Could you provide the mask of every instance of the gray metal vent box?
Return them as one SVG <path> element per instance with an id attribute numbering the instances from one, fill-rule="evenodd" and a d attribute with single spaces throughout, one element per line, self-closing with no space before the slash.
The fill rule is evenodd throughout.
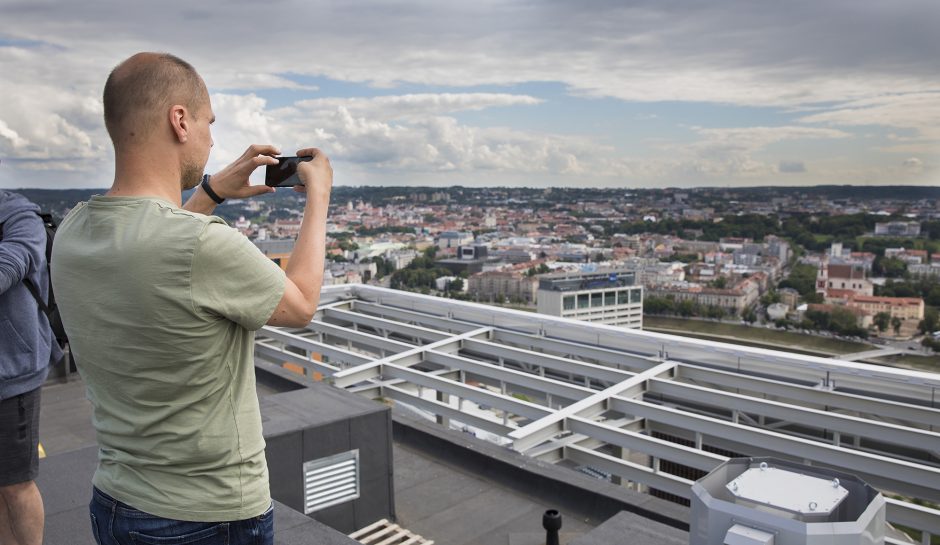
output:
<path id="1" fill-rule="evenodd" d="M 725 462 L 693 485 L 690 544 L 698 545 L 883 545 L 885 533 L 885 501 L 879 492 L 855 476 L 824 468 L 812 467 L 770 458 L 736 458 Z"/>
<path id="2" fill-rule="evenodd" d="M 392 444 L 390 407 L 328 385 L 317 383 L 295 391 L 266 396 L 260 400 L 272 497 L 294 509 L 347 534 L 383 518 L 394 520 Z"/>

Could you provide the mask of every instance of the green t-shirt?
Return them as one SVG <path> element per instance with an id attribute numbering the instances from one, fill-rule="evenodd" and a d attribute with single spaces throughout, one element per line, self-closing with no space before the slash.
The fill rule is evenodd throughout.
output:
<path id="1" fill-rule="evenodd" d="M 72 209 L 57 231 L 52 260 L 52 280 L 61 315 L 92 406 L 99 447 L 99 464 L 92 483 L 107 494 L 140 510 L 165 518 L 205 522 L 239 520 L 261 515 L 271 503 L 253 364 L 254 331 L 265 325 L 284 294 L 285 273 L 242 235 L 216 217 L 192 213 L 158 198 L 96 196 Z"/>

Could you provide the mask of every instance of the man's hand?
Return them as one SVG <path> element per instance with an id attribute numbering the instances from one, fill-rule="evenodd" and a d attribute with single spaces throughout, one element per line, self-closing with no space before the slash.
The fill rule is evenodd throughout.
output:
<path id="1" fill-rule="evenodd" d="M 307 148 L 296 151 L 298 157 L 312 156 L 313 160 L 300 162 L 297 167 L 298 176 L 304 185 L 294 186 L 295 191 L 307 193 L 308 198 L 324 199 L 328 201 L 333 181 L 333 170 L 329 159 L 319 148 Z"/>
<path id="2" fill-rule="evenodd" d="M 224 199 L 233 198 L 246 198 L 276 191 L 275 188 L 262 185 L 250 186 L 249 177 L 254 170 L 263 165 L 275 165 L 278 161 L 273 157 L 280 153 L 276 147 L 269 145 L 252 145 L 235 161 L 217 173 L 212 175 L 210 179 L 210 185 L 214 192 Z"/>

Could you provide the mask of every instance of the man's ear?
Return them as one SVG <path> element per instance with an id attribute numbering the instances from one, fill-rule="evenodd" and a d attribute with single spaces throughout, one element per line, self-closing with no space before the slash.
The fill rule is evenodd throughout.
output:
<path id="1" fill-rule="evenodd" d="M 169 110 L 169 120 L 175 137 L 179 143 L 186 143 L 188 136 L 188 128 L 189 114 L 186 108 L 181 105 L 172 105 Z"/>

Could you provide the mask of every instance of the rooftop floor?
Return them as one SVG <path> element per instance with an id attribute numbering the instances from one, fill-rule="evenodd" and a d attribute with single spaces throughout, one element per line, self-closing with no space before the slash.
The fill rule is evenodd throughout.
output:
<path id="1" fill-rule="evenodd" d="M 485 475 L 471 471 L 457 463 L 435 457 L 414 447 L 397 442 L 393 446 L 395 499 L 399 525 L 441 544 L 464 545 L 534 545 L 544 543 L 545 533 L 541 526 L 541 517 L 545 510 L 558 507 L 540 497 L 522 492 Z M 76 545 L 92 542 L 90 532 L 85 537 L 80 530 L 87 527 L 87 505 L 91 477 L 95 463 L 95 436 L 91 421 L 91 404 L 85 397 L 84 382 L 74 378 L 66 383 L 49 383 L 42 390 L 40 440 L 47 457 L 41 466 L 39 484 L 47 505 L 47 542 L 53 545 L 66 542 Z M 604 521 L 580 518 L 561 509 L 563 517 L 562 543 L 567 543 L 588 533 Z M 281 514 L 276 523 L 280 537 L 299 533 L 297 513 Z M 275 392 L 260 384 L 259 396 Z M 303 543 L 284 539 L 279 538 L 279 543 Z"/>

